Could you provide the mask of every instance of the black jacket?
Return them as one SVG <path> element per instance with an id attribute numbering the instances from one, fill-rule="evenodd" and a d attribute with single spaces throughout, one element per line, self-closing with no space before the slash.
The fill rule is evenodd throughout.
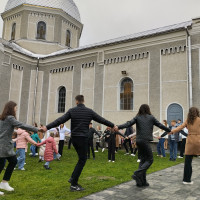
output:
<path id="1" fill-rule="evenodd" d="M 153 139 L 153 129 L 154 125 L 168 132 L 170 132 L 170 129 L 166 127 L 162 124 L 152 115 L 138 115 L 130 121 L 122 125 L 119 125 L 118 128 L 121 129 L 127 128 L 136 124 L 136 139 L 141 139 L 149 141 L 152 141 Z"/>
<path id="2" fill-rule="evenodd" d="M 125 138 L 125 136 L 119 132 L 112 132 L 108 130 L 105 130 L 104 133 L 105 133 L 102 137 L 110 136 L 108 138 L 108 142 L 111 141 L 115 141 L 115 139 L 117 134 Z"/>
<path id="3" fill-rule="evenodd" d="M 52 128 L 56 127 L 63 123 L 64 123 L 70 119 L 71 119 L 71 137 L 78 136 L 88 137 L 89 127 L 89 123 L 93 120 L 97 122 L 113 128 L 114 126 L 114 124 L 109 121 L 108 121 L 100 116 L 91 109 L 87 108 L 84 104 L 78 104 L 76 107 L 69 109 L 67 113 L 66 113 L 62 116 L 46 126 L 48 130 Z"/>
<path id="4" fill-rule="evenodd" d="M 134 131 L 133 127 L 128 127 L 128 129 L 127 127 L 124 135 L 128 137 L 130 135 L 134 133 Z"/>
<path id="5" fill-rule="evenodd" d="M 100 134 L 92 127 L 93 128 L 89 128 L 88 137 L 88 139 L 93 140 L 94 133 L 95 134 L 97 134 L 100 138 Z"/>

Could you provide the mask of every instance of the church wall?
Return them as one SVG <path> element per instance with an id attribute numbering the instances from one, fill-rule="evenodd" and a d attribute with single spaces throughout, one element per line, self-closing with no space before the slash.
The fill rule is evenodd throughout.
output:
<path id="1" fill-rule="evenodd" d="M 32 40 L 36 40 L 37 32 L 37 25 L 39 21 L 44 21 L 46 24 L 46 41 L 54 42 L 54 35 L 55 17 L 53 15 L 49 14 L 44 14 L 38 13 L 33 11 L 33 12 L 30 13 L 28 19 L 28 33 L 27 38 Z"/>
<path id="2" fill-rule="evenodd" d="M 149 71 L 149 59 L 147 58 L 143 58 L 145 59 L 136 60 L 125 63 L 119 63 L 115 64 L 105 65 L 104 84 L 104 117 L 105 117 L 113 121 L 118 124 L 122 123 L 122 121 L 124 122 L 132 118 L 135 116 L 138 110 L 139 106 L 143 103 L 148 103 L 148 93 Z M 121 71 L 125 71 L 129 74 L 126 75 L 133 80 L 134 88 L 134 106 L 133 111 L 123 111 L 119 109 L 120 100 L 119 96 L 119 92 L 120 82 L 124 77 L 121 73 Z"/>
<path id="3" fill-rule="evenodd" d="M 22 16 L 20 14 L 17 14 L 13 15 L 9 17 L 4 20 L 4 32 L 3 36 L 4 36 L 3 38 L 8 41 L 11 40 L 11 39 L 12 26 L 15 22 L 16 24 L 15 41 L 16 40 L 20 39 L 21 23 Z"/>
<path id="4" fill-rule="evenodd" d="M 62 24 L 61 39 L 61 43 L 64 47 L 66 43 L 66 32 L 68 29 L 71 33 L 71 48 L 75 48 L 78 47 L 78 39 L 77 41 L 78 34 L 78 30 L 75 28 L 69 25 L 71 24 L 68 23 L 64 20 L 62 20 Z M 56 30 L 59 31 L 60 33 L 60 30 Z"/>
<path id="5" fill-rule="evenodd" d="M 187 58 L 187 54 L 185 50 L 184 52 L 166 53 L 165 55 L 161 55 L 161 101 L 160 99 L 161 105 L 162 119 L 167 119 L 167 109 L 170 104 L 175 103 L 176 103 L 182 106 L 184 113 L 184 117 L 188 116 L 187 115 L 188 109 L 188 83 Z"/>

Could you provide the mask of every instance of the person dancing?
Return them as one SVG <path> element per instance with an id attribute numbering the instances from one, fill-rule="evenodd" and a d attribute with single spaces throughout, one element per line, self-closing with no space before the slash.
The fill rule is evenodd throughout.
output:
<path id="1" fill-rule="evenodd" d="M 191 181 L 192 171 L 192 162 L 193 156 L 198 155 L 200 155 L 200 128 L 199 130 L 200 124 L 200 116 L 199 109 L 195 107 L 191 107 L 188 114 L 187 119 L 184 123 L 175 129 L 172 130 L 171 133 L 174 134 L 178 132 L 179 132 L 187 126 L 188 132 L 185 149 L 185 162 L 184 167 L 183 184 L 193 184 L 193 181 Z"/>
<path id="2" fill-rule="evenodd" d="M 108 121 L 100 116 L 92 110 L 84 106 L 84 97 L 83 95 L 79 95 L 75 97 L 75 98 L 77 106 L 68 110 L 68 112 L 62 116 L 46 126 L 41 127 L 45 133 L 49 129 L 59 126 L 59 125 L 64 123 L 70 119 L 71 119 L 71 131 L 72 143 L 78 155 L 79 159 L 69 181 L 67 181 L 71 183 L 70 190 L 73 191 L 80 191 L 85 190 L 78 183 L 79 178 L 87 160 L 88 140 L 89 125 L 92 120 L 105 125 L 113 128 L 114 124 L 109 121 Z"/>
<path id="3" fill-rule="evenodd" d="M 136 144 L 140 153 L 140 156 L 141 162 L 140 162 L 138 170 L 136 170 L 132 176 L 132 177 L 136 182 L 138 187 L 146 186 L 150 186 L 146 179 L 146 172 L 153 162 L 153 155 L 150 143 L 149 142 L 153 140 L 153 129 L 154 125 L 166 131 L 167 132 L 171 132 L 171 130 L 159 122 L 151 113 L 149 105 L 145 104 L 143 104 L 139 109 L 137 116 L 132 119 L 132 120 L 127 122 L 127 123 L 120 125 L 117 127 L 116 125 L 115 131 L 133 126 L 135 123 L 136 125 Z"/>
<path id="4" fill-rule="evenodd" d="M 16 120 L 17 105 L 14 101 L 11 101 L 7 102 L 0 117 L 0 168 L 0 175 L 4 167 L 5 160 L 8 160 L 9 163 L 7 167 L 2 181 L 0 184 L 0 189 L 1 189 L 9 191 L 14 191 L 14 188 L 10 187 L 9 183 L 8 183 L 12 175 L 14 169 L 17 163 L 17 160 L 16 155 L 14 151 L 14 146 L 12 142 L 12 135 L 14 131 L 14 128 L 19 128 L 30 131 L 37 132 L 38 132 L 38 128 L 24 124 Z M 0 191 L 0 195 L 3 195 L 2 191 L 1 193 Z"/>

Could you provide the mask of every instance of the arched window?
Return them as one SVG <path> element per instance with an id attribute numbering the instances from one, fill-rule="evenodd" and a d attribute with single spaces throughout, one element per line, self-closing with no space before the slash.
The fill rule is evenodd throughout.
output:
<path id="1" fill-rule="evenodd" d="M 46 38 L 46 23 L 42 21 L 40 21 L 39 23 L 38 21 L 37 30 L 37 39 L 41 39 L 45 40 Z"/>
<path id="2" fill-rule="evenodd" d="M 11 40 L 15 40 L 16 28 L 16 24 L 15 22 L 12 26 L 11 36 Z"/>
<path id="3" fill-rule="evenodd" d="M 66 95 L 66 91 L 65 87 L 61 87 L 58 92 L 58 113 L 64 113 L 65 111 L 65 103 Z"/>
<path id="4" fill-rule="evenodd" d="M 66 44 L 65 45 L 69 47 L 71 47 L 71 33 L 68 29 L 66 32 Z"/>
<path id="5" fill-rule="evenodd" d="M 130 78 L 126 78 L 122 80 L 120 87 L 120 110 L 133 110 L 133 82 Z"/>

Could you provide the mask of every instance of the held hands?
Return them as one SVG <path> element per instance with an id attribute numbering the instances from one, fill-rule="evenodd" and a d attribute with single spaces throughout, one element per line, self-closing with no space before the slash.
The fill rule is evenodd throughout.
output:
<path id="1" fill-rule="evenodd" d="M 117 132 L 119 131 L 118 126 L 115 125 L 114 127 L 114 131 Z"/>

